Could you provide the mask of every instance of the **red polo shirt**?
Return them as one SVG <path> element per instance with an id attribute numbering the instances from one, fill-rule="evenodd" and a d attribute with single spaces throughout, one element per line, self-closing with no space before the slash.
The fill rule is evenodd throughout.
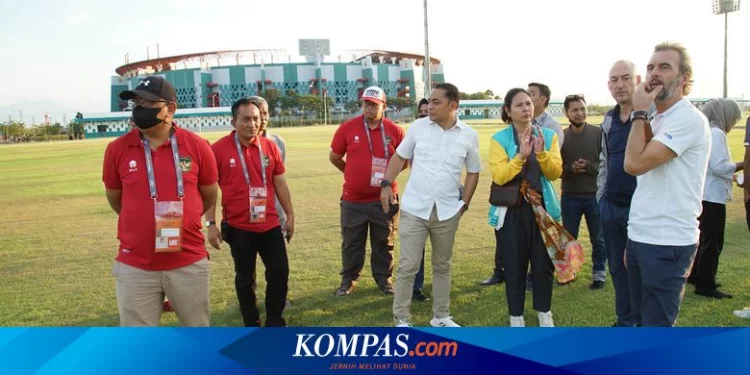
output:
<path id="1" fill-rule="evenodd" d="M 284 174 L 285 169 L 279 149 L 275 142 L 264 137 L 256 136 L 249 147 L 241 146 L 247 166 L 251 187 L 262 187 L 263 183 L 258 142 L 260 142 L 263 154 L 266 159 L 267 192 L 266 207 L 266 219 L 264 223 L 251 223 L 249 207 L 249 187 L 246 183 L 241 163 L 234 139 L 235 130 L 228 135 L 215 142 L 211 147 L 213 151 L 219 174 L 219 183 L 222 193 L 222 216 L 230 226 L 247 231 L 259 233 L 265 232 L 280 226 L 279 216 L 275 204 L 275 192 L 273 177 Z"/>
<path id="2" fill-rule="evenodd" d="M 380 200 L 381 187 L 370 187 L 370 179 L 372 172 L 372 157 L 385 158 L 385 151 L 380 126 L 373 130 L 368 128 L 372 142 L 372 154 L 365 131 L 364 116 L 358 116 L 340 125 L 332 139 L 331 150 L 334 154 L 345 155 L 346 164 L 344 173 L 343 200 L 353 202 L 372 202 Z M 385 117 L 383 122 L 388 148 L 389 161 L 395 153 L 396 149 L 404 138 L 404 130 Z M 394 180 L 393 187 L 394 193 L 397 193 L 397 185 Z"/>
<path id="3" fill-rule="evenodd" d="M 111 142 L 105 151 L 103 170 L 103 181 L 106 188 L 112 190 L 122 190 L 121 209 L 118 221 L 118 238 L 121 244 L 116 260 L 139 269 L 155 271 L 176 269 L 197 262 L 207 256 L 201 222 L 203 205 L 198 186 L 217 183 L 217 172 L 215 162 L 208 142 L 191 132 L 175 126 L 175 134 L 182 166 L 185 195 L 183 199 L 182 251 L 171 253 L 155 253 L 155 226 L 154 203 L 150 196 L 145 156 L 139 130 L 135 129 Z M 168 140 L 155 151 L 151 151 L 157 192 L 157 201 L 178 201 L 177 184 L 172 149 Z"/>

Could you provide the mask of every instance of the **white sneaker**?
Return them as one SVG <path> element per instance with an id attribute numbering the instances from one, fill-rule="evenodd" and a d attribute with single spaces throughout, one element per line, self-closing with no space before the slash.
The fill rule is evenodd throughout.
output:
<path id="1" fill-rule="evenodd" d="M 452 317 L 448 316 L 450 317 L 442 318 L 435 318 L 431 319 L 430 324 L 433 327 L 461 327 L 461 326 L 455 323 L 452 319 Z"/>
<path id="2" fill-rule="evenodd" d="M 408 322 L 409 321 L 404 320 L 397 320 L 396 323 L 396 327 L 403 328 L 408 328 L 413 326 Z"/>
<path id="3" fill-rule="evenodd" d="M 555 327 L 554 324 L 551 312 L 539 312 L 538 315 L 539 323 L 539 327 Z"/>
<path id="4" fill-rule="evenodd" d="M 510 316 L 510 327 L 525 327 L 525 321 L 523 316 Z"/>
<path id="5" fill-rule="evenodd" d="M 750 307 L 748 307 L 742 310 L 738 310 L 734 311 L 734 315 L 740 318 L 749 319 L 750 319 Z"/>

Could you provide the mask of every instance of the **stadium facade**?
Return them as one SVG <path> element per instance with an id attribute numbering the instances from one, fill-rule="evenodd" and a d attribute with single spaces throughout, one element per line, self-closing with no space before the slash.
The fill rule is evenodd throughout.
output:
<path id="1" fill-rule="evenodd" d="M 439 59 L 431 58 L 430 64 L 425 64 L 424 57 L 416 54 L 382 50 L 352 51 L 347 60 L 338 55 L 338 62 L 327 62 L 320 56 L 301 56 L 304 61 L 293 62 L 292 56 L 285 50 L 243 50 L 205 52 L 151 59 L 126 64 L 115 69 L 117 75 L 110 77 L 110 113 L 85 113 L 78 116 L 77 121 L 83 123 L 86 137 L 109 137 L 121 135 L 129 129 L 130 102 L 119 99 L 120 92 L 135 88 L 144 77 L 158 75 L 170 81 L 176 89 L 179 110 L 176 117 L 186 128 L 206 130 L 229 127 L 229 108 L 234 101 L 243 97 L 267 94 L 271 89 L 281 96 L 292 90 L 297 94 L 327 95 L 333 102 L 335 108 L 342 109 L 348 102 L 357 101 L 366 87 L 375 85 L 384 89 L 388 97 L 407 97 L 416 103 L 425 93 L 424 68 L 428 65 L 433 84 L 445 82 L 443 67 Z"/>

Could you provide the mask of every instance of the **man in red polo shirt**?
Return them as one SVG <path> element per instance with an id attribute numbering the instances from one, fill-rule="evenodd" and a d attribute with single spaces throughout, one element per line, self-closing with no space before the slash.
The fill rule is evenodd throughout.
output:
<path id="1" fill-rule="evenodd" d="M 109 205 L 119 215 L 118 236 L 120 246 L 113 270 L 116 281 L 116 292 L 121 326 L 158 326 L 164 297 L 168 297 L 183 326 L 209 326 L 209 264 L 201 228 L 201 217 L 207 208 L 215 204 L 217 193 L 217 172 L 214 158 L 208 142 L 191 132 L 179 128 L 172 120 L 178 104 L 176 94 L 172 84 L 157 75 L 142 80 L 135 90 L 121 92 L 120 99 L 134 101 L 133 121 L 137 127 L 109 144 L 105 153 L 103 167 L 103 180 Z"/>
<path id="2" fill-rule="evenodd" d="M 219 183 L 222 193 L 222 225 L 221 230 L 214 225 L 208 227 L 209 243 L 218 248 L 222 233 L 230 246 L 235 266 L 235 284 L 241 312 L 245 326 L 261 326 L 254 288 L 256 261 L 258 253 L 266 268 L 266 326 L 286 326 L 283 316 L 288 288 L 289 265 L 284 237 L 285 232 L 287 241 L 291 240 L 294 232 L 294 216 L 289 189 L 284 175 L 285 169 L 280 152 L 274 141 L 260 135 L 261 115 L 260 102 L 251 98 L 244 98 L 235 102 L 231 108 L 234 131 L 216 142 L 212 146 L 219 172 Z M 275 202 L 277 196 L 286 216 L 285 228 L 281 227 Z M 208 220 L 213 220 L 216 211 L 212 207 L 207 214 Z"/>
<path id="3" fill-rule="evenodd" d="M 334 166 L 344 173 L 344 182 L 341 206 L 342 259 L 341 284 L 335 295 L 342 296 L 350 295 L 355 286 L 365 262 L 365 249 L 369 227 L 370 234 L 372 275 L 381 291 L 388 295 L 392 295 L 393 250 L 397 229 L 397 205 L 388 214 L 384 213 L 380 204 L 380 183 L 383 179 L 387 164 L 404 137 L 404 131 L 384 116 L 386 97 L 384 91 L 380 87 L 372 86 L 365 90 L 361 98 L 363 115 L 354 118 L 340 125 L 333 138 L 329 159 Z"/>

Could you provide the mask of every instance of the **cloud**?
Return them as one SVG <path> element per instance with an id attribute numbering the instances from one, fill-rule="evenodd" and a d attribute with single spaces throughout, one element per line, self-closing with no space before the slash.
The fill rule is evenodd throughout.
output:
<path id="1" fill-rule="evenodd" d="M 67 25 L 76 25 L 82 23 L 86 21 L 90 18 L 88 13 L 85 12 L 77 14 L 67 17 L 65 21 Z"/>

